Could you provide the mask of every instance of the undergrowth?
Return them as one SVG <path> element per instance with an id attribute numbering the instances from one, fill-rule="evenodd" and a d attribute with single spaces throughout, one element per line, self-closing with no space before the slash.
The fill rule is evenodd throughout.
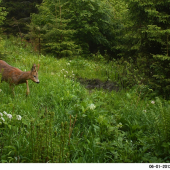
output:
<path id="1" fill-rule="evenodd" d="M 8 40 L 4 40 L 3 58 L 7 63 L 24 71 L 30 70 L 33 63 L 40 64 L 39 75 L 40 84 L 29 81 L 30 94 L 27 98 L 25 95 L 27 85 L 23 84 L 15 87 L 15 95 L 14 97 L 7 83 L 0 83 L 0 162 L 39 162 L 88 163 L 94 162 L 97 163 L 138 162 L 136 163 L 147 162 L 169 162 L 170 132 L 169 102 L 161 99 L 157 97 L 153 99 L 150 93 L 151 89 L 142 84 L 143 77 L 135 72 L 136 78 L 135 82 L 140 81 L 132 88 L 124 89 L 124 86 L 130 83 L 125 79 L 133 73 L 131 64 L 125 63 L 128 72 L 124 73 L 124 67 L 118 61 L 107 63 L 101 56 L 95 60 L 86 60 L 80 57 L 68 59 L 66 58 L 58 59 L 54 56 L 50 56 L 38 55 L 32 51 L 31 47 L 24 48 L 22 44 L 13 39 Z M 84 78 L 116 81 L 122 86 L 122 90 L 118 92 L 113 91 L 109 92 L 102 89 L 98 90 L 96 89 L 89 91 L 77 81 L 78 76 Z"/>

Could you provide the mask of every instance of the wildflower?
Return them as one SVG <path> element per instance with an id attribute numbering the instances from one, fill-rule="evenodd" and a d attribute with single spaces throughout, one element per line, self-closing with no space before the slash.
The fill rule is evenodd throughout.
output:
<path id="1" fill-rule="evenodd" d="M 51 75 L 54 75 L 53 71 L 52 73 L 51 71 Z"/>
<path id="2" fill-rule="evenodd" d="M 2 119 L 4 123 L 5 121 L 5 120 L 2 116 L 1 119 L 1 121 Z"/>
<path id="3" fill-rule="evenodd" d="M 122 123 L 120 121 L 119 125 L 122 126 Z"/>
<path id="4" fill-rule="evenodd" d="M 123 128 L 121 127 L 123 126 L 121 122 L 118 122 L 120 123 L 116 126 L 119 128 Z"/>
<path id="5" fill-rule="evenodd" d="M 144 110 L 142 111 L 146 113 L 148 111 Z"/>
<path id="6" fill-rule="evenodd" d="M 68 71 L 65 72 L 68 74 Z"/>
<path id="7" fill-rule="evenodd" d="M 7 115 L 7 112 L 5 111 L 2 112 L 6 115 Z"/>
<path id="8" fill-rule="evenodd" d="M 93 110 L 97 107 L 93 104 L 90 104 L 89 107 L 92 111 Z"/>
<path id="9" fill-rule="evenodd" d="M 7 114 L 7 117 L 11 120 L 12 119 L 12 115 L 11 114 Z"/>
<path id="10" fill-rule="evenodd" d="M 151 101 L 152 104 L 155 104 L 155 101 Z"/>
<path id="11" fill-rule="evenodd" d="M 16 119 L 19 120 L 23 119 L 22 118 L 20 115 L 16 115 Z"/>
<path id="12" fill-rule="evenodd" d="M 0 89 L 0 92 L 2 92 L 2 89 Z"/>
<path id="13" fill-rule="evenodd" d="M 70 64 L 71 63 L 67 63 L 68 67 Z"/>
<path id="14" fill-rule="evenodd" d="M 66 75 L 63 76 L 66 77 Z"/>
<path id="15" fill-rule="evenodd" d="M 0 111 L 0 115 L 2 118 L 3 115 Z"/>

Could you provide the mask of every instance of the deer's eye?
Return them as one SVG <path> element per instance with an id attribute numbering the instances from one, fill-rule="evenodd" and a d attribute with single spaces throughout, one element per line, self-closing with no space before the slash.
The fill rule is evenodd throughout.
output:
<path id="1" fill-rule="evenodd" d="M 35 78 L 37 77 L 35 76 L 34 76 Z"/>

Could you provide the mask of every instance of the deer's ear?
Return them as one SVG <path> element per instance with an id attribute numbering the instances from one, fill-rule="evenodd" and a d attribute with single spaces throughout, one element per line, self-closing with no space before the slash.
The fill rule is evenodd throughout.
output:
<path id="1" fill-rule="evenodd" d="M 34 63 L 31 70 L 32 72 L 36 70 L 36 65 Z"/>

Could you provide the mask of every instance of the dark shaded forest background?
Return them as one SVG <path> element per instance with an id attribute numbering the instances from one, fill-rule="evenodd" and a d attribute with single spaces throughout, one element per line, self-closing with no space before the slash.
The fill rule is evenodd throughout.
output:
<path id="1" fill-rule="evenodd" d="M 148 88 L 153 89 L 154 93 L 167 99 L 169 98 L 170 84 L 169 68 L 170 64 L 169 54 L 170 14 L 170 0 L 146 0 L 142 1 L 134 0 L 51 0 L 37 0 L 31 1 L 15 0 L 2 0 L 1 7 L 5 7 L 0 13 L 7 12 L 6 18 L 2 25 L 2 35 L 12 36 L 19 36 L 21 39 L 31 43 L 34 45 L 34 49 L 39 51 L 39 53 L 49 53 L 57 58 L 66 57 L 72 57 L 80 55 L 86 58 L 103 57 L 105 61 L 115 60 L 120 64 L 124 65 L 124 75 L 120 75 L 120 77 L 126 77 L 127 86 L 132 86 L 137 83 L 146 85 Z"/>

